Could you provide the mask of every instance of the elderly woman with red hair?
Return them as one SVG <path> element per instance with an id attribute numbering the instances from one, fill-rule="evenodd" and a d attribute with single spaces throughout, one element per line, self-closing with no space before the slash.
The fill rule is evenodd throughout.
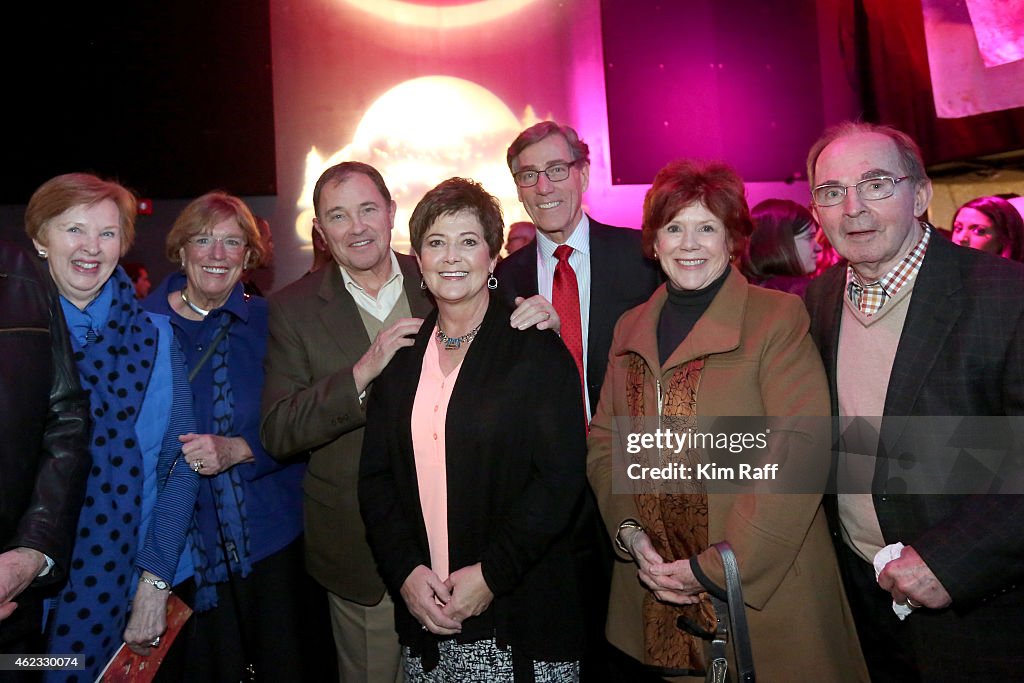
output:
<path id="1" fill-rule="evenodd" d="M 630 431 L 645 430 L 650 422 L 681 432 L 707 417 L 798 418 L 828 415 L 829 397 L 823 366 L 808 334 L 809 318 L 797 296 L 751 286 L 731 263 L 742 254 L 752 227 L 741 178 L 725 164 L 684 160 L 671 163 L 658 173 L 643 205 L 643 242 L 646 253 L 658 261 L 668 279 L 647 302 L 625 313 L 617 324 L 605 381 L 589 440 L 588 473 L 609 532 L 623 561 L 614 566 L 607 626 L 609 642 L 662 676 L 703 676 L 706 661 L 702 640 L 679 626 L 687 623 L 713 633 L 716 621 L 709 594 L 725 598 L 724 562 L 714 544 L 725 540 L 732 546 L 740 566 L 756 670 L 761 681 L 865 681 L 867 675 L 845 599 L 819 493 L 725 493 L 699 486 L 675 489 L 644 484 L 623 492 L 617 470 L 613 492 L 613 449 L 619 469 Z M 800 467 L 823 482 L 830 462 L 826 444 L 797 431 L 771 436 L 774 445 L 792 459 L 808 442 L 821 448 L 804 448 Z"/>

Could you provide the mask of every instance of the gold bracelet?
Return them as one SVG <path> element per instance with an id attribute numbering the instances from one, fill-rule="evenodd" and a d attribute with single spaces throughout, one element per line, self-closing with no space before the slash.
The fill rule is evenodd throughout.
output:
<path id="1" fill-rule="evenodd" d="M 621 534 L 622 530 L 628 528 L 644 532 L 645 530 L 641 524 L 636 520 L 631 518 L 621 521 L 614 539 L 616 545 L 619 550 L 625 554 L 632 555 L 631 551 L 626 547 L 622 541 Z"/>

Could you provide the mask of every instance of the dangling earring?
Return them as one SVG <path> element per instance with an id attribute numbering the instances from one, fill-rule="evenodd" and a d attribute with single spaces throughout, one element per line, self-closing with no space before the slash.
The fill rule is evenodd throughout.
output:
<path id="1" fill-rule="evenodd" d="M 38 257 L 44 260 L 46 260 L 48 256 L 47 250 L 41 248 L 37 250 Z"/>
<path id="2" fill-rule="evenodd" d="M 425 290 L 428 288 L 427 287 L 423 278 L 421 277 L 420 288 L 421 290 Z"/>
<path id="3" fill-rule="evenodd" d="M 494 274 L 490 272 L 487 282 L 487 288 L 491 290 L 496 290 L 498 286 L 498 281 Z"/>

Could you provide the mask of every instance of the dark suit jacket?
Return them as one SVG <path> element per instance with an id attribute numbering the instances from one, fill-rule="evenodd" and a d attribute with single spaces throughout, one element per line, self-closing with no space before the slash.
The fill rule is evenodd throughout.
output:
<path id="1" fill-rule="evenodd" d="M 445 426 L 449 548 L 449 566 L 454 570 L 480 562 L 485 580 L 497 597 L 483 614 L 463 622 L 462 640 L 493 638 L 534 659 L 570 661 L 580 659 L 584 626 L 569 532 L 572 516 L 585 488 L 586 432 L 580 409 L 581 391 L 572 357 L 553 331 L 513 330 L 507 320 L 512 311 L 493 298 L 479 333 L 466 355 L 449 402 Z M 430 566 L 429 548 L 421 511 L 412 442 L 411 416 L 426 345 L 431 342 L 436 312 L 426 319 L 413 347 L 400 350 L 378 381 L 370 400 L 359 482 L 360 503 L 371 548 L 396 605 L 396 626 L 402 643 L 417 649 L 429 648 L 435 637 L 424 632 L 406 608 L 399 589 L 417 565 Z"/>
<path id="2" fill-rule="evenodd" d="M 265 370 L 261 435 L 265 448 L 278 460 L 311 455 L 303 486 L 306 557 L 308 573 L 334 594 L 364 604 L 377 604 L 385 589 L 376 571 L 365 536 L 357 500 L 358 463 L 362 447 L 365 413 L 356 391 L 352 368 L 371 345 L 355 301 L 347 291 L 338 267 L 332 264 L 289 285 L 269 299 L 269 336 Z M 413 256 L 396 255 L 404 277 L 404 289 L 413 316 L 424 317 L 433 307 L 419 286 L 420 274 Z"/>
<path id="3" fill-rule="evenodd" d="M 660 283 L 660 272 L 656 263 L 643 256 L 641 249 L 640 231 L 604 225 L 590 218 L 591 295 L 586 366 L 591 414 L 596 414 L 596 407 L 607 366 L 615 323 L 625 311 L 645 302 Z M 515 297 L 529 297 L 538 293 L 537 268 L 537 247 L 535 243 L 519 249 L 499 264 L 495 273 L 499 281 L 498 293 L 509 306 L 513 306 Z"/>
<path id="4" fill-rule="evenodd" d="M 1011 416 L 1024 414 L 1024 266 L 933 237 L 916 281 L 888 386 L 883 417 L 922 416 Z M 901 541 L 915 548 L 953 598 L 953 610 L 919 612 L 907 621 L 921 628 L 929 658 L 961 659 L 955 668 L 987 656 L 1004 657 L 995 644 L 983 640 L 997 630 L 1016 639 L 1014 650 L 1019 675 L 1024 610 L 1024 577 L 1024 495 L 893 495 L 888 490 L 873 497 L 886 543 Z M 805 299 L 812 319 L 811 332 L 821 351 L 831 387 L 833 414 L 838 414 L 836 394 L 837 350 L 847 267 L 845 261 L 832 268 L 810 285 Z M 902 420 L 882 420 L 882 443 L 899 443 Z M 892 485 L 885 472 L 886 461 L 881 457 L 875 484 Z"/>

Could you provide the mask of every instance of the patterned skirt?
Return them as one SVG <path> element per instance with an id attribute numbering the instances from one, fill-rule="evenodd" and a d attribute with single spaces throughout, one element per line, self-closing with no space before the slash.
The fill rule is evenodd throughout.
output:
<path id="1" fill-rule="evenodd" d="M 409 656 L 409 648 L 403 648 L 403 668 L 405 683 L 426 683 L 513 682 L 513 658 L 510 650 L 498 648 L 494 639 L 462 644 L 449 640 L 441 641 L 438 646 L 440 657 L 438 665 L 429 672 L 424 672 L 421 658 Z M 579 679 L 580 662 L 542 662 L 534 661 L 533 668 L 536 683 L 577 683 Z"/>

